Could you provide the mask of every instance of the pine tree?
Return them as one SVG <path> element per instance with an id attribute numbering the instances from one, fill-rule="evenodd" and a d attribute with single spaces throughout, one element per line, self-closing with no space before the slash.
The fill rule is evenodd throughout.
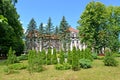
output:
<path id="1" fill-rule="evenodd" d="M 49 16 L 48 22 L 46 28 L 46 34 L 51 35 L 53 32 L 54 28 L 51 21 L 51 18 Z"/>
<path id="2" fill-rule="evenodd" d="M 32 18 L 29 23 L 28 25 L 27 32 L 28 33 L 34 30 L 36 30 L 37 26 L 36 21 L 35 22 L 34 18 Z"/>
<path id="3" fill-rule="evenodd" d="M 80 69 L 79 64 L 78 55 L 75 47 L 73 47 L 72 56 L 72 68 L 74 71 L 78 71 Z"/>
<path id="4" fill-rule="evenodd" d="M 60 39 L 62 43 L 64 51 L 66 52 L 66 48 L 67 50 L 66 45 L 66 44 L 70 42 L 69 35 L 70 37 L 70 34 L 68 30 L 69 28 L 69 26 L 64 16 L 63 17 L 60 23 L 60 30 L 59 31 Z"/>
<path id="5" fill-rule="evenodd" d="M 39 27 L 39 33 L 42 34 L 44 33 L 44 29 L 43 24 L 42 22 Z"/>
<path id="6" fill-rule="evenodd" d="M 56 52 L 57 54 L 56 49 L 55 47 L 53 50 L 52 60 L 52 64 L 57 64 L 58 63 L 57 58 Z"/>

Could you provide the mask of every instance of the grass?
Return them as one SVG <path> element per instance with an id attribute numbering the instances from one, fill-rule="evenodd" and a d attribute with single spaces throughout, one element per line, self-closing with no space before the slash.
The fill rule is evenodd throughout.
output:
<path id="1" fill-rule="evenodd" d="M 30 74 L 26 69 L 24 70 L 20 70 L 19 73 L 17 73 L 6 75 L 4 72 L 4 67 L 5 67 L 4 65 L 0 65 L 0 80 L 120 80 L 120 65 L 119 66 L 115 67 L 110 67 L 104 66 L 103 61 L 104 60 L 94 60 L 92 66 L 92 68 L 86 69 L 81 69 L 80 71 L 64 70 L 55 70 L 54 65 L 50 65 L 46 66 L 46 70 L 42 72 L 38 73 L 34 73 Z M 120 57 L 116 58 L 119 62 L 119 65 L 120 63 Z M 27 61 L 22 62 L 25 64 L 27 64 Z"/>

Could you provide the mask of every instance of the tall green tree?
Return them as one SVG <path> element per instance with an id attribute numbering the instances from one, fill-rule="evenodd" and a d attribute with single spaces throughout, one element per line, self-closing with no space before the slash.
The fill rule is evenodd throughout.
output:
<path id="1" fill-rule="evenodd" d="M 96 52 L 99 52 L 99 50 L 101 47 L 101 41 L 99 41 L 99 37 L 100 31 L 104 29 L 105 27 L 107 30 L 105 23 L 106 25 L 106 14 L 107 14 L 106 10 L 106 6 L 103 4 L 99 2 L 95 2 L 94 1 L 90 2 L 86 7 L 85 10 L 81 16 L 80 18 L 82 18 L 77 22 L 81 25 L 77 28 L 79 29 L 79 34 L 82 42 L 85 42 L 88 46 L 90 48 L 94 48 L 95 53 Z M 102 38 L 104 36 L 103 34 Z"/>
<path id="2" fill-rule="evenodd" d="M 60 24 L 59 29 L 60 27 L 59 31 L 60 39 L 63 44 L 63 48 L 65 52 L 67 48 L 66 49 L 66 44 L 69 43 L 70 39 L 69 38 L 69 34 L 70 34 L 68 30 L 69 28 L 69 26 L 65 18 L 65 16 L 63 16 L 61 21 Z"/>
<path id="3" fill-rule="evenodd" d="M 29 23 L 28 25 L 27 32 L 30 32 L 37 29 L 37 25 L 35 20 L 33 19 L 35 18 L 32 18 Z"/>
<path id="4" fill-rule="evenodd" d="M 4 22 L 0 23 L 1 28 L 0 26 L 1 30 L 0 28 L 1 31 L 0 32 L 2 32 L 0 38 L 1 36 L 0 45 L 0 49 L 1 47 L 0 53 L 4 54 L 6 55 L 8 51 L 10 46 L 15 50 L 17 55 L 20 55 L 23 51 L 23 43 L 22 39 L 23 33 L 23 29 L 19 19 L 20 16 L 18 14 L 15 7 L 10 0 L 1 0 L 0 3 L 0 15 L 4 16 L 7 20 L 7 24 L 2 23 Z M 4 32 L 6 33 L 3 33 Z"/>
<path id="5" fill-rule="evenodd" d="M 49 16 L 48 22 L 46 28 L 46 34 L 52 35 L 51 34 L 53 33 L 54 27 L 52 24 L 51 18 Z"/>
<path id="6" fill-rule="evenodd" d="M 41 35 L 42 34 L 45 32 L 43 25 L 43 23 L 41 23 L 39 27 L 39 31 Z"/>

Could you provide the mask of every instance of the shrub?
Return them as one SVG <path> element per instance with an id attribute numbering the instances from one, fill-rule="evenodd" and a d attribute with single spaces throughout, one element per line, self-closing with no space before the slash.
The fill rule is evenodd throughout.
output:
<path id="1" fill-rule="evenodd" d="M 62 64 L 58 64 L 54 67 L 58 70 L 66 70 L 71 69 L 71 65 L 67 64 L 69 63 L 64 63 Z"/>
<path id="2" fill-rule="evenodd" d="M 65 62 L 64 57 L 64 51 L 62 49 L 60 52 L 59 59 L 59 63 L 62 64 Z"/>
<path id="3" fill-rule="evenodd" d="M 20 63 L 16 63 L 14 64 L 8 65 L 8 68 L 11 69 L 17 70 L 26 69 L 27 67 L 28 66 Z"/>
<path id="4" fill-rule="evenodd" d="M 107 66 L 117 66 L 118 65 L 118 61 L 115 60 L 111 52 L 106 52 L 104 60 L 104 65 Z"/>
<path id="5" fill-rule="evenodd" d="M 80 69 L 79 64 L 78 56 L 79 56 L 77 52 L 75 47 L 73 47 L 72 56 L 72 70 L 77 71 Z"/>
<path id="6" fill-rule="evenodd" d="M 47 55 L 47 65 L 51 65 L 52 64 L 51 59 L 51 49 L 49 47 Z"/>
<path id="7" fill-rule="evenodd" d="M 21 56 L 17 57 L 19 61 L 24 60 L 28 60 L 28 55 L 26 54 L 22 54 Z"/>
<path id="8" fill-rule="evenodd" d="M 45 50 L 44 49 L 40 52 L 41 54 L 42 64 L 46 64 L 47 56 Z"/>
<path id="9" fill-rule="evenodd" d="M 28 54 L 28 69 L 30 73 L 36 71 L 34 72 L 39 72 L 43 71 L 43 68 L 41 59 L 42 59 L 39 53 L 38 56 L 36 52 L 37 51 L 31 50 L 30 50 Z"/>
<path id="10" fill-rule="evenodd" d="M 53 51 L 52 60 L 52 64 L 57 64 L 58 63 L 57 59 L 56 50 L 54 47 Z"/>
<path id="11" fill-rule="evenodd" d="M 68 54 L 67 61 L 69 64 L 72 64 L 72 51 L 68 50 Z"/>
<path id="12" fill-rule="evenodd" d="M 97 53 L 92 53 L 92 55 L 93 59 L 97 59 L 98 58 L 97 55 L 98 57 Z"/>
<path id="13" fill-rule="evenodd" d="M 15 52 L 16 51 L 12 50 L 11 46 L 8 52 L 8 53 L 7 57 L 8 55 L 7 60 L 7 64 L 11 64 L 19 62 L 15 54 Z"/>
<path id="14" fill-rule="evenodd" d="M 80 67 L 85 69 L 90 68 L 91 68 L 92 62 L 91 60 L 87 59 L 83 59 L 85 58 L 79 60 L 80 66 Z"/>

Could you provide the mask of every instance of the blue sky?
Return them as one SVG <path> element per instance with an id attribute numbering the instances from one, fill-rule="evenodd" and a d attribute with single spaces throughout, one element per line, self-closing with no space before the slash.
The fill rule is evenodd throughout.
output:
<path id="1" fill-rule="evenodd" d="M 47 22 L 49 17 L 51 17 L 53 25 L 55 26 L 59 26 L 60 22 L 62 18 L 62 16 L 65 16 L 68 23 L 70 25 L 75 28 L 77 27 L 75 26 L 78 26 L 77 22 L 80 18 L 80 16 L 85 9 L 86 5 L 91 1 L 93 0 L 18 0 L 18 3 L 16 5 L 17 11 L 20 16 L 20 19 L 23 25 L 24 29 L 26 29 L 30 20 L 32 19 L 30 18 L 34 18 L 37 24 L 38 27 L 42 21 L 45 25 Z M 93 1 L 97 1 L 101 2 L 107 6 L 110 5 L 116 6 L 120 6 L 120 1 L 118 0 L 95 0 Z"/>

